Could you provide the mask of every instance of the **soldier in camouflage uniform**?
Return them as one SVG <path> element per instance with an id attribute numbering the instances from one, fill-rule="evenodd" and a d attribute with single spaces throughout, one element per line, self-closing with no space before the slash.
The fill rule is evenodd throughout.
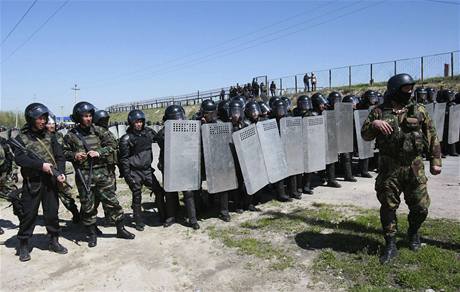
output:
<path id="1" fill-rule="evenodd" d="M 404 192 L 404 198 L 410 210 L 408 217 L 409 224 L 408 233 L 409 245 L 412 250 L 417 251 L 421 246 L 420 238 L 418 231 L 421 225 L 427 217 L 430 200 L 427 190 L 426 179 L 422 155 L 424 152 L 430 163 L 430 173 L 437 176 L 441 171 L 441 152 L 435 129 L 431 119 L 424 106 L 410 99 L 415 82 L 409 74 L 399 74 L 390 78 L 387 85 L 387 92 L 384 103 L 373 109 L 364 123 L 361 132 L 363 139 L 369 141 L 376 139 L 376 144 L 380 152 L 380 171 L 376 179 L 375 187 L 377 197 L 381 204 L 380 217 L 386 243 L 384 252 L 380 259 L 381 264 L 388 263 L 391 259 L 397 256 L 395 238 L 397 231 L 397 222 L 396 211 L 401 201 L 400 194 Z"/>
<path id="2" fill-rule="evenodd" d="M 58 195 L 60 200 L 67 210 L 71 212 L 73 217 L 72 220 L 73 223 L 78 223 L 80 220 L 80 216 L 74 197 L 77 195 L 75 190 L 70 187 L 71 186 L 65 185 L 67 186 L 62 186 L 59 190 Z M 47 130 L 51 135 L 55 135 L 57 140 L 62 146 L 64 142 L 64 137 L 62 133 L 56 131 L 55 115 L 50 115 L 48 119 L 48 123 L 46 125 Z"/>
<path id="3" fill-rule="evenodd" d="M 23 179 L 22 195 L 20 199 L 22 209 L 19 217 L 20 223 L 17 237 L 19 240 L 19 257 L 20 261 L 26 261 L 30 260 L 29 248 L 28 242 L 32 236 L 38 214 L 38 210 L 41 202 L 47 231 L 50 236 L 49 250 L 61 254 L 66 254 L 68 250 L 58 242 L 59 229 L 58 208 L 59 204 L 58 195 L 58 191 L 59 185 L 65 183 L 65 159 L 62 152 L 62 145 L 58 143 L 57 139 L 54 135 L 50 135 L 46 130 L 46 125 L 50 112 L 47 107 L 39 103 L 33 103 L 25 108 L 25 116 L 27 123 L 22 129 L 14 141 L 10 141 L 11 144 L 16 143 L 13 148 L 16 163 L 21 167 L 21 172 Z"/>
<path id="4" fill-rule="evenodd" d="M 87 228 L 88 246 L 94 248 L 97 244 L 97 236 L 96 221 L 98 201 L 104 205 L 109 217 L 115 222 L 117 229 L 117 238 L 134 239 L 135 236 L 124 228 L 124 215 L 123 210 L 116 197 L 115 190 L 115 182 L 109 171 L 107 164 L 107 157 L 111 156 L 116 146 L 113 140 L 106 131 L 99 127 L 94 125 L 92 121 L 95 110 L 93 105 L 87 102 L 80 102 L 73 107 L 72 119 L 78 125 L 68 133 L 64 139 L 64 154 L 67 160 L 73 163 L 74 168 L 76 172 L 76 184 L 80 195 L 82 224 Z"/>
<path id="5" fill-rule="evenodd" d="M 11 177 L 12 168 L 14 157 L 8 144 L 6 139 L 0 136 L 0 198 L 8 199 L 8 193 L 17 189 Z M 4 233 L 3 229 L 0 226 L 0 234 Z"/>

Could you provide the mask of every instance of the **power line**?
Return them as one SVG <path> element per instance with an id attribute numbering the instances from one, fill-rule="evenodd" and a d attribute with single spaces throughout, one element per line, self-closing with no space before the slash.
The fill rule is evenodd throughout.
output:
<path id="1" fill-rule="evenodd" d="M 61 10 L 67 5 L 70 0 L 68 0 L 64 2 L 48 17 L 28 38 L 11 52 L 6 58 L 2 60 L 1 64 L 5 63 L 8 59 L 12 57 L 15 53 L 30 41 L 40 30 L 44 28 L 47 23 Z"/>
<path id="2" fill-rule="evenodd" d="M 14 26 L 9 32 L 7 35 L 2 41 L 0 45 L 1 46 L 2 46 L 15 30 L 23 20 L 36 3 L 39 0 L 34 0 L 29 7 L 18 21 Z"/>
<path id="3" fill-rule="evenodd" d="M 177 64 L 158 70 L 149 73 L 147 74 L 151 74 L 158 75 L 155 73 L 162 73 L 165 69 L 169 73 L 168 69 L 180 66 L 184 66 L 216 55 L 220 56 L 224 52 L 233 51 L 231 50 L 242 48 L 240 47 L 252 43 L 260 43 L 263 38 L 271 36 L 274 34 L 278 34 L 285 31 L 306 23 L 308 23 L 316 19 L 320 19 L 338 11 L 349 8 L 364 1 L 359 1 L 354 3 L 350 4 L 343 5 L 335 9 L 327 11 L 314 17 L 312 17 L 297 23 L 272 32 L 257 36 L 258 37 L 248 41 L 241 42 L 224 49 L 187 61 Z M 104 83 L 105 85 L 114 83 L 116 81 L 112 80 Z M 137 79 L 133 80 L 142 80 L 152 78 L 147 76 L 147 78 Z M 98 85 L 89 87 L 100 87 Z M 131 75 L 138 75 L 136 74 L 128 74 Z M 114 80 L 120 79 L 119 77 Z M 177 71 L 176 69 L 172 72 Z M 237 37 L 233 39 L 238 39 Z"/>
<path id="4" fill-rule="evenodd" d="M 128 75 L 136 75 L 143 72 L 147 71 L 152 68 L 164 66 L 187 58 L 193 56 L 201 54 L 204 52 L 218 48 L 233 42 L 234 41 L 239 39 L 243 39 L 262 31 L 266 29 L 291 20 L 298 16 L 305 15 L 306 11 L 302 11 L 302 12 L 291 15 L 285 18 L 271 24 L 262 27 L 258 29 L 251 32 L 228 39 L 222 42 L 217 44 L 183 56 L 171 59 L 171 60 L 160 63 L 159 64 L 151 65 L 145 67 L 137 70 L 122 74 L 120 74 L 110 79 L 120 79 Z M 317 11 L 326 7 L 334 3 L 335 2 L 328 2 L 324 5 L 320 5 L 312 8 L 307 11 Z"/>

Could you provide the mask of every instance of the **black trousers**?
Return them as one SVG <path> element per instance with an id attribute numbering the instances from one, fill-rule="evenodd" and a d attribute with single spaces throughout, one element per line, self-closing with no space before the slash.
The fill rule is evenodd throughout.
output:
<path id="1" fill-rule="evenodd" d="M 47 233 L 53 236 L 57 236 L 60 230 L 58 215 L 59 201 L 58 197 L 57 186 L 52 183 L 50 178 L 46 177 L 38 177 L 36 178 L 24 178 L 23 185 L 23 190 L 21 200 L 23 208 L 23 216 L 19 217 L 20 222 L 18 234 L 18 239 L 28 239 L 32 236 L 35 226 L 39 207 L 41 202 Z"/>

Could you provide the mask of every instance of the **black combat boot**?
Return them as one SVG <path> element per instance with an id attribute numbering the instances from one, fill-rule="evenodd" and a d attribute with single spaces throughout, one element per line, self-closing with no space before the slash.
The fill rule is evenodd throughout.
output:
<path id="1" fill-rule="evenodd" d="M 87 235 L 88 247 L 90 247 L 91 248 L 96 246 L 97 244 L 96 226 L 94 223 L 93 225 L 91 225 L 87 226 Z"/>
<path id="2" fill-rule="evenodd" d="M 296 175 L 294 175 L 292 176 L 287 178 L 287 183 L 288 193 L 290 197 L 296 199 L 300 200 L 302 196 L 302 194 L 297 191 L 297 179 Z"/>
<path id="3" fill-rule="evenodd" d="M 81 219 L 80 214 L 76 205 L 73 205 L 69 210 L 72 214 L 72 223 L 77 224 L 79 223 Z"/>
<path id="4" fill-rule="evenodd" d="M 145 226 L 145 225 L 142 219 L 142 210 L 141 206 L 134 206 L 133 209 L 133 215 L 135 223 L 135 229 L 139 231 L 143 231 Z"/>
<path id="5" fill-rule="evenodd" d="M 327 177 L 326 178 L 327 182 L 327 186 L 335 188 L 341 188 L 341 185 L 336 181 L 335 170 L 335 166 L 333 162 L 332 164 L 330 164 L 326 165 L 326 173 Z"/>
<path id="6" fill-rule="evenodd" d="M 125 229 L 123 220 L 120 220 L 116 222 L 117 235 L 116 236 L 117 238 L 128 239 L 130 240 L 135 238 L 135 235 L 131 233 Z"/>
<path id="7" fill-rule="evenodd" d="M 29 251 L 29 248 L 28 239 L 20 239 L 19 244 L 19 260 L 22 262 L 28 261 L 31 259 Z"/>
<path id="8" fill-rule="evenodd" d="M 302 185 L 303 185 L 302 189 L 302 193 L 312 195 L 313 193 L 312 189 L 311 188 L 311 174 L 309 173 L 304 173 L 302 179 Z"/>
<path id="9" fill-rule="evenodd" d="M 409 248 L 413 251 L 418 251 L 421 247 L 421 243 L 420 236 L 417 231 L 411 231 L 410 227 L 408 231 L 408 236 Z"/>
<path id="10" fill-rule="evenodd" d="M 175 217 L 168 217 L 165 221 L 163 225 L 164 229 L 165 228 L 169 227 L 175 223 Z"/>
<path id="11" fill-rule="evenodd" d="M 454 144 L 448 144 L 447 149 L 448 147 L 448 154 L 451 156 L 459 156 L 459 155 L 456 151 L 456 145 Z"/>
<path id="12" fill-rule="evenodd" d="M 382 264 L 386 264 L 390 262 L 393 258 L 397 257 L 398 253 L 397 249 L 396 244 L 395 236 L 385 236 L 385 240 L 386 244 L 385 249 L 381 257 L 380 258 L 380 263 Z"/>
<path id="13" fill-rule="evenodd" d="M 4 234 L 4 230 L 0 227 L 0 235 Z"/>
<path id="14" fill-rule="evenodd" d="M 58 236 L 56 235 L 52 235 L 49 244 L 49 250 L 56 253 L 61 254 L 67 254 L 68 252 L 67 248 L 60 244 L 58 240 Z"/>
<path id="15" fill-rule="evenodd" d="M 283 202 L 289 202 L 293 200 L 288 196 L 286 195 L 285 190 L 284 184 L 283 180 L 280 181 L 275 183 L 275 189 L 278 201 Z"/>
<path id="16" fill-rule="evenodd" d="M 360 171 L 361 177 L 368 178 L 372 178 L 372 176 L 369 172 L 369 159 L 360 159 L 359 162 Z"/>
<path id="17" fill-rule="evenodd" d="M 356 178 L 353 176 L 352 171 L 352 161 L 351 154 L 349 153 L 344 153 L 343 156 L 343 160 L 344 176 L 344 180 L 347 181 L 353 182 L 357 182 Z"/>

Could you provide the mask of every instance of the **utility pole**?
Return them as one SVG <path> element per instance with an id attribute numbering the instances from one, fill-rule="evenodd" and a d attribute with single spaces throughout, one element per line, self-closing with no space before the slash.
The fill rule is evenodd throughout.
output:
<path id="1" fill-rule="evenodd" d="M 74 96 L 74 104 L 78 103 L 77 102 L 77 91 L 78 91 L 81 89 L 77 87 L 77 84 L 75 84 L 73 88 L 70 89 L 73 90 L 75 95 Z"/>

